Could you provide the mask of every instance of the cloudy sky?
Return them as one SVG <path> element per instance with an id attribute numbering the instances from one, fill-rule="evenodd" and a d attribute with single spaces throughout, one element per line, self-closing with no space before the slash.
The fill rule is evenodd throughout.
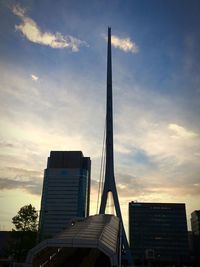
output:
<path id="1" fill-rule="evenodd" d="M 106 74 L 106 43 L 107 27 L 112 26 L 112 35 L 114 114 L 115 174 L 124 221 L 127 229 L 128 215 L 127 217 L 128 202 L 134 200 L 150 202 L 181 202 L 186 203 L 188 222 L 192 211 L 200 208 L 200 119 L 200 54 L 199 50 L 200 36 L 200 4 L 198 0 L 134 0 L 92 1 L 14 0 L 0 0 L 0 118 L 0 230 L 8 230 L 12 228 L 11 219 L 22 205 L 32 203 L 39 211 L 43 176 L 43 171 L 46 167 L 47 158 L 51 150 L 82 150 L 85 156 L 90 156 L 92 160 L 92 177 L 91 214 L 95 214 L 105 118 Z"/>

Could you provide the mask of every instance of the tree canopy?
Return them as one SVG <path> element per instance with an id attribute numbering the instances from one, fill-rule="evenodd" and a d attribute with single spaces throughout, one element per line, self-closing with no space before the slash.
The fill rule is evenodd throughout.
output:
<path id="1" fill-rule="evenodd" d="M 36 232 L 37 230 L 37 222 L 38 214 L 35 208 L 31 204 L 23 206 L 18 212 L 17 215 L 12 218 L 12 222 L 15 226 L 16 230 L 21 231 L 29 231 Z"/>

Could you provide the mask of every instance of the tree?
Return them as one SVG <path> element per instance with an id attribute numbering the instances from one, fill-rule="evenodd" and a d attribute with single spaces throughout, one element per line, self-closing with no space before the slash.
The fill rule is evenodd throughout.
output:
<path id="1" fill-rule="evenodd" d="M 14 258 L 15 259 L 19 262 L 20 262 L 24 261 L 29 250 L 36 244 L 38 223 L 37 225 L 38 214 L 35 208 L 31 204 L 23 206 L 18 212 L 17 215 L 12 218 L 12 222 L 15 226 L 16 229 L 13 229 L 12 236 L 13 241 L 10 247 L 10 251 Z"/>
<path id="2" fill-rule="evenodd" d="M 15 228 L 19 231 L 28 231 L 37 232 L 37 222 L 38 214 L 35 208 L 30 204 L 25 206 L 24 206 L 19 210 L 17 215 L 12 218 L 12 222 L 15 226 Z"/>

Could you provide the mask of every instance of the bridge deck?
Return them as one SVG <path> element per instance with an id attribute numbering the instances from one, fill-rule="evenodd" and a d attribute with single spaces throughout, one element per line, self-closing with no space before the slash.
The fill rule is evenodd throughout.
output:
<path id="1" fill-rule="evenodd" d="M 71 225 L 58 235 L 51 239 L 44 240 L 30 251 L 27 257 L 26 266 L 55 266 L 53 267 L 62 266 L 70 266 L 77 267 L 75 266 L 85 267 L 102 266 L 106 267 L 119 266 L 119 248 L 119 219 L 113 215 L 105 215 L 104 214 L 91 216 L 83 219 L 78 219 L 72 220 Z"/>

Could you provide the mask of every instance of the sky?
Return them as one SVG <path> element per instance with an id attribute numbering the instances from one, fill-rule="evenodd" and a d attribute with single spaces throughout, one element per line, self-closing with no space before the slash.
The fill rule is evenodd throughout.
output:
<path id="1" fill-rule="evenodd" d="M 0 165 L 0 230 L 12 230 L 12 218 L 23 205 L 32 204 L 39 211 L 44 171 L 51 150 L 80 150 L 92 160 L 91 214 L 96 214 L 98 187 L 105 120 L 106 102 L 106 58 L 107 48 L 106 39 L 108 26 L 112 27 L 113 98 L 114 104 L 114 145 L 115 175 L 120 203 L 126 229 L 128 232 L 128 205 L 129 201 L 185 203 L 189 230 L 191 212 L 200 209 L 200 119 L 200 54 L 199 50 L 200 36 L 200 2 L 195 0 L 115 0 L 111 1 L 101 0 L 86 1 L 48 0 L 0 0 Z"/>

